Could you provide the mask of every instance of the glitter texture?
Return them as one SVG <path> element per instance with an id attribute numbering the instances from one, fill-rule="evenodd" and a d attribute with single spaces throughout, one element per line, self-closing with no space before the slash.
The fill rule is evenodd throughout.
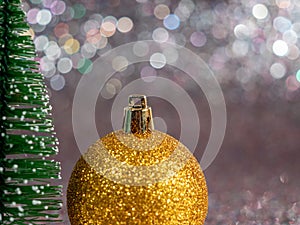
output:
<path id="1" fill-rule="evenodd" d="M 123 224 L 160 224 L 169 225 L 188 224 L 200 225 L 204 223 L 208 208 L 208 196 L 205 178 L 197 161 L 185 146 L 171 136 L 158 131 L 154 131 L 146 136 L 126 134 L 122 131 L 116 131 L 100 139 L 88 149 L 87 153 L 79 159 L 70 178 L 67 195 L 68 214 L 72 225 L 83 224 L 94 224 L 116 225 Z"/>

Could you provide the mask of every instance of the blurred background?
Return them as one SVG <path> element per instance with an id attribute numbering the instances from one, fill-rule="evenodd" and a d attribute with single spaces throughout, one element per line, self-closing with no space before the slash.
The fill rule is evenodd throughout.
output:
<path id="1" fill-rule="evenodd" d="M 45 77 L 53 109 L 53 117 L 56 130 L 60 143 L 60 151 L 58 158 L 62 164 L 62 179 L 65 191 L 74 165 L 81 155 L 74 138 L 72 124 L 72 104 L 75 90 L 80 79 L 91 71 L 101 55 L 118 46 L 131 42 L 143 40 L 153 40 L 159 43 L 170 42 L 189 49 L 201 57 L 210 68 L 220 84 L 224 95 L 227 109 L 227 128 L 222 147 L 215 160 L 205 171 L 209 192 L 209 213 L 205 224 L 210 225 L 222 224 L 231 225 L 235 224 L 256 225 L 300 224 L 300 48 L 300 0 L 231 0 L 225 1 L 161 0 L 28 0 L 22 2 L 38 54 L 41 70 Z M 159 77 L 164 77 L 177 83 L 189 94 L 196 106 L 201 125 L 198 146 L 193 155 L 200 161 L 210 134 L 211 120 L 209 105 L 200 87 L 185 73 L 167 64 L 178 60 L 178 52 L 165 50 L 163 54 L 165 62 L 159 66 L 154 63 L 146 62 L 129 65 L 126 57 L 117 57 L 111 63 L 116 72 L 105 84 L 98 97 L 95 114 L 99 137 L 113 131 L 111 123 L 111 110 L 114 100 L 120 91 L 134 80 L 141 78 L 149 84 Z M 173 105 L 161 98 L 149 97 L 149 104 L 153 109 L 158 128 L 176 137 L 180 137 L 180 118 Z M 65 204 L 61 214 L 65 224 L 69 224 Z M 135 55 L 143 54 L 148 48 L 134 50 Z"/>

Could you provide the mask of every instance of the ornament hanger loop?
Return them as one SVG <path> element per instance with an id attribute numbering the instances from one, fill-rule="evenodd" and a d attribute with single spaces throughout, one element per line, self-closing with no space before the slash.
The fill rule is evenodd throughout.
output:
<path id="1" fill-rule="evenodd" d="M 128 99 L 129 101 L 129 107 L 138 108 L 146 109 L 147 107 L 147 99 L 145 95 L 142 95 L 136 94 L 134 95 L 130 95 Z M 137 101 L 133 101 L 136 99 L 137 99 Z M 139 103 L 140 101 L 140 105 L 136 103 Z"/>

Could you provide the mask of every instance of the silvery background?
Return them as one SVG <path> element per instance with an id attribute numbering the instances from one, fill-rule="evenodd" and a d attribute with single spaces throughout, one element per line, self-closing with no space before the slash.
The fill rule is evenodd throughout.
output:
<path id="1" fill-rule="evenodd" d="M 300 116 L 299 92 L 300 88 L 300 39 L 300 0 L 230 0 L 226 1 L 158 0 L 79 0 L 73 1 L 51 0 L 33 0 L 22 2 L 28 18 L 41 66 L 50 94 L 55 127 L 60 143 L 60 151 L 58 158 L 62 163 L 62 181 L 66 188 L 73 167 L 81 154 L 75 141 L 72 124 L 72 109 L 73 99 L 79 80 L 89 73 L 105 52 L 127 43 L 145 40 L 153 40 L 161 44 L 169 42 L 189 49 L 201 57 L 211 70 L 221 86 L 225 99 L 227 111 L 227 129 L 220 152 L 212 163 L 205 171 L 209 192 L 209 211 L 206 224 L 300 224 Z M 130 65 L 125 57 L 117 57 L 110 62 L 115 73 L 105 84 L 97 100 L 95 118 L 100 137 L 112 131 L 111 110 L 114 101 L 119 92 L 136 79 L 142 79 L 150 84 L 160 77 L 166 78 L 181 86 L 192 99 L 197 109 L 201 127 L 199 142 L 194 154 L 200 162 L 209 138 L 211 126 L 211 115 L 208 102 L 202 90 L 188 74 L 167 64 L 180 59 L 177 51 L 167 49 L 151 61 Z M 181 125 L 180 114 L 171 103 L 162 98 L 149 97 L 149 104 L 152 106 L 157 128 L 179 138 Z M 147 46 L 132 49 L 137 56 L 148 53 Z M 61 216 L 69 225 L 65 205 Z M 160 94 L 172 91 L 163 89 Z M 185 101 L 179 97 L 176 102 Z"/>

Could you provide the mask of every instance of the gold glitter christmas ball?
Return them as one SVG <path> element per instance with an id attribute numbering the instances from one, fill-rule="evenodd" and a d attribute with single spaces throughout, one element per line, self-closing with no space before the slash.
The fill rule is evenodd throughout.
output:
<path id="1" fill-rule="evenodd" d="M 151 132 L 129 132 L 125 129 L 108 134 L 89 147 L 88 151 L 78 161 L 73 171 L 68 185 L 67 198 L 68 214 L 72 225 L 153 225 L 203 225 L 208 209 L 208 194 L 204 175 L 197 161 L 187 148 L 177 140 L 167 134 L 151 129 Z M 129 127 L 136 129 L 135 120 L 131 120 Z M 147 115 L 145 121 L 150 122 Z M 152 127 L 147 125 L 146 128 Z"/>

